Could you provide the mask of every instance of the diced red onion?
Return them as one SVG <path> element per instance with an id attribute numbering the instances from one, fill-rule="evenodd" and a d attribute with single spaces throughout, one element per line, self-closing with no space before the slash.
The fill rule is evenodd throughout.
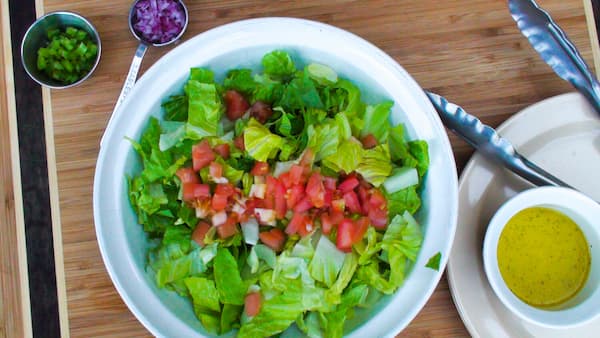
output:
<path id="1" fill-rule="evenodd" d="M 142 36 L 144 40 L 154 43 L 159 44 L 168 42 L 175 38 L 182 30 L 186 21 L 184 10 L 180 3 L 175 0 L 141 0 L 136 3 L 135 8 L 135 13 L 133 19 L 133 28 Z"/>

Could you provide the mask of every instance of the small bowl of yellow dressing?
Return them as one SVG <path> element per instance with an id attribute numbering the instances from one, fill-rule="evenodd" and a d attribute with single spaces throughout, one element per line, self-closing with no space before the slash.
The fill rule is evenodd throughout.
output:
<path id="1" fill-rule="evenodd" d="M 483 261 L 486 274 L 492 288 L 504 305 L 521 318 L 541 326 L 552 328 L 566 328 L 580 325 L 600 315 L 600 204 L 574 190 L 560 187 L 539 187 L 522 192 L 504 203 L 492 218 L 486 231 L 483 249 Z"/>

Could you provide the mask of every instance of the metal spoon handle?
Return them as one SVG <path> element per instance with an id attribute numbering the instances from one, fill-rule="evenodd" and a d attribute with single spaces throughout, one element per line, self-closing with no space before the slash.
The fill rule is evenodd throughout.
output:
<path id="1" fill-rule="evenodd" d="M 137 48 L 131 64 L 124 84 L 116 103 L 107 125 L 107 130 L 113 121 L 115 113 L 119 107 L 131 90 L 135 84 L 140 67 L 144 56 L 148 48 L 146 44 L 140 43 Z M 100 145 L 102 147 L 104 140 L 104 135 L 101 140 Z"/>
<path id="2" fill-rule="evenodd" d="M 539 7 L 534 0 L 508 0 L 508 6 L 512 16 L 522 33 L 542 58 L 554 71 L 559 76 L 570 83 L 587 98 L 596 111 L 600 114 L 600 85 L 588 66 L 566 34 L 553 20 L 548 13 Z"/>
<path id="3" fill-rule="evenodd" d="M 444 97 L 426 91 L 426 93 L 445 125 L 465 140 L 480 152 L 485 157 L 500 163 L 521 177 L 538 186 L 543 186 L 548 185 L 555 186 L 572 187 L 544 170 L 533 163 L 517 152 L 513 145 L 506 139 L 502 137 L 491 127 L 482 123 L 478 118 L 468 113 L 462 108 L 457 105 L 447 101 Z"/>

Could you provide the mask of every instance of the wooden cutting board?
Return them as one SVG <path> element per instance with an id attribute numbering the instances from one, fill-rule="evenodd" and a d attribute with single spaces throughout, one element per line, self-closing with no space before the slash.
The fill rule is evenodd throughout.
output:
<path id="1" fill-rule="evenodd" d="M 184 40 L 216 26 L 241 19 L 268 16 L 290 16 L 322 21 L 350 31 L 370 41 L 392 56 L 425 88 L 445 96 L 481 118 L 486 123 L 496 126 L 521 109 L 544 98 L 571 91 L 570 87 L 555 76 L 520 34 L 508 13 L 505 1 L 473 0 L 331 1 L 252 1 L 248 0 L 214 1 L 188 0 L 190 24 Z M 140 324 L 124 304 L 112 284 L 102 261 L 96 240 L 92 212 L 92 188 L 94 171 L 100 139 L 121 88 L 136 46 L 127 24 L 128 0 L 82 1 L 72 0 L 40 0 L 38 13 L 60 10 L 71 10 L 83 14 L 98 28 L 102 41 L 102 57 L 99 67 L 91 78 L 81 86 L 61 91 L 44 90 L 47 132 L 55 144 L 49 144 L 49 170 L 57 180 L 51 180 L 51 192 L 56 201 L 53 206 L 62 242 L 56 249 L 58 269 L 64 273 L 63 289 L 59 286 L 64 331 L 75 337 L 126 337 L 149 336 L 149 332 Z M 458 337 L 468 335 L 453 304 L 446 279 L 444 277 L 427 305 L 400 336 Z M 582 0 L 539 0 L 540 4 L 549 11 L 579 48 L 586 60 L 592 65 L 592 55 Z M 472 148 L 450 134 L 459 172 L 472 153 Z M 170 48 L 151 48 L 143 61 L 142 72 L 167 52 Z"/>

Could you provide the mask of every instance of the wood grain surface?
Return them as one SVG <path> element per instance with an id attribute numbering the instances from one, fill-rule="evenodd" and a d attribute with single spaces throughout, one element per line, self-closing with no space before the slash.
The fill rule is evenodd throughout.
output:
<path id="1" fill-rule="evenodd" d="M 184 40 L 219 25 L 241 19 L 268 16 L 290 16 L 322 21 L 350 31 L 372 42 L 393 57 L 424 87 L 447 97 L 492 126 L 496 126 L 521 109 L 533 103 L 555 95 L 571 91 L 570 87 L 553 74 L 521 35 L 508 12 L 505 1 L 475 0 L 327 1 L 253 1 L 247 0 L 213 1 L 186 1 L 190 14 L 190 24 Z M 92 187 L 94 170 L 100 139 L 121 88 L 136 46 L 127 26 L 127 12 L 131 1 L 121 0 L 89 1 L 67 0 L 43 0 L 44 12 L 62 9 L 77 11 L 91 20 L 99 30 L 102 41 L 102 59 L 94 75 L 82 85 L 68 90 L 51 92 L 51 102 L 61 222 L 69 326 L 72 337 L 136 337 L 150 335 L 128 310 L 116 292 L 103 265 L 96 240 L 92 214 Z M 453 304 L 447 281 L 443 278 L 432 297 L 417 317 L 400 335 L 404 337 L 459 337 L 468 335 Z M 586 60 L 591 64 L 592 56 L 582 0 L 538 0 L 539 4 L 548 10 L 579 48 Z M 454 135 L 450 135 L 459 173 L 472 153 L 472 149 Z M 143 62 L 143 72 L 170 48 L 151 48 Z"/>
<path id="2" fill-rule="evenodd" d="M 25 237 L 19 168 L 19 158 L 16 109 L 15 104 L 11 39 L 8 10 L 8 1 L 0 0 L 0 89 L 0 149 L 0 337 L 30 337 L 32 333 L 29 311 L 29 303 L 26 254 L 25 249 Z"/>

